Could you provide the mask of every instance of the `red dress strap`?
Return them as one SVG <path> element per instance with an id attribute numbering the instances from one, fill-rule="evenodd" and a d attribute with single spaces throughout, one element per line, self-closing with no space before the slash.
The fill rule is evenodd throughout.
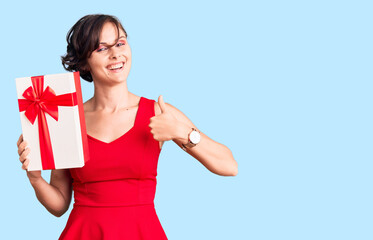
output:
<path id="1" fill-rule="evenodd" d="M 148 126 L 150 123 L 150 118 L 154 116 L 155 116 L 154 106 L 155 100 L 150 99 L 143 97 L 142 96 L 141 105 L 141 112 L 139 107 L 139 111 L 137 115 L 136 124 L 143 127 L 148 127 L 150 132 L 150 128 Z"/>

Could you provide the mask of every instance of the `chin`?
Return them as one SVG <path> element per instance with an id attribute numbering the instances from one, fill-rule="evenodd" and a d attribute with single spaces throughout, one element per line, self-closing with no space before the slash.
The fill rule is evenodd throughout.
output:
<path id="1" fill-rule="evenodd" d="M 109 81 L 119 83 L 126 82 L 127 78 L 128 75 L 123 75 L 119 76 L 113 76 L 109 77 Z"/>

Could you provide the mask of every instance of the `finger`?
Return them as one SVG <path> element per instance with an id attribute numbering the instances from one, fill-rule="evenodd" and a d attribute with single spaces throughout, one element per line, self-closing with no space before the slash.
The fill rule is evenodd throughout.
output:
<path id="1" fill-rule="evenodd" d="M 23 151 L 27 148 L 28 148 L 27 143 L 28 145 L 27 141 L 24 141 L 19 145 L 18 150 L 18 154 L 21 155 Z"/>
<path id="2" fill-rule="evenodd" d="M 23 140 L 23 134 L 21 134 L 17 142 L 17 147 L 19 147 L 19 146 Z"/>
<path id="3" fill-rule="evenodd" d="M 30 148 L 28 148 L 24 150 L 19 159 L 22 163 L 24 162 L 30 152 Z"/>
<path id="4" fill-rule="evenodd" d="M 166 112 L 166 105 L 164 101 L 163 102 L 163 97 L 161 94 L 158 99 L 158 102 L 162 113 Z"/>
<path id="5" fill-rule="evenodd" d="M 26 170 L 28 167 L 29 163 L 29 159 L 26 159 L 23 164 L 22 167 L 23 170 Z"/>

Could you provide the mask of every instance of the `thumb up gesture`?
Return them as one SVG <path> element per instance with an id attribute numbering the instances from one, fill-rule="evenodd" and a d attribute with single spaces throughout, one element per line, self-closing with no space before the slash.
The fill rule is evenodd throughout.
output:
<path id="1" fill-rule="evenodd" d="M 161 110 L 162 114 L 167 112 L 167 107 L 163 99 L 163 97 L 161 94 L 158 99 L 158 103 Z"/>
<path id="2" fill-rule="evenodd" d="M 171 108 L 164 103 L 163 98 L 161 94 L 158 99 L 158 104 L 161 110 L 161 114 L 155 116 L 150 119 L 150 123 L 149 126 L 151 128 L 151 132 L 153 135 L 154 139 L 161 142 L 166 141 L 173 140 L 176 136 L 176 132 L 178 124 L 178 121 L 171 112 L 172 112 L 172 109 L 168 109 Z"/>

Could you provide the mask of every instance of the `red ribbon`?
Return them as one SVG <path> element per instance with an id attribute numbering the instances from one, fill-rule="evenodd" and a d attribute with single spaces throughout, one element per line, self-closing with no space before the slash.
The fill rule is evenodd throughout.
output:
<path id="1" fill-rule="evenodd" d="M 19 107 L 19 111 L 21 112 L 25 111 L 25 115 L 33 125 L 37 116 L 38 118 L 38 123 L 39 137 L 41 160 L 43 170 L 50 169 L 55 169 L 54 159 L 48 126 L 46 119 L 45 113 L 47 113 L 58 122 L 58 106 L 73 106 L 77 105 L 77 99 L 76 92 L 67 94 L 57 95 L 55 93 L 48 85 L 44 91 L 44 76 L 38 76 L 36 77 L 31 77 L 33 87 L 26 88 L 22 96 L 26 99 L 18 99 Z"/>

